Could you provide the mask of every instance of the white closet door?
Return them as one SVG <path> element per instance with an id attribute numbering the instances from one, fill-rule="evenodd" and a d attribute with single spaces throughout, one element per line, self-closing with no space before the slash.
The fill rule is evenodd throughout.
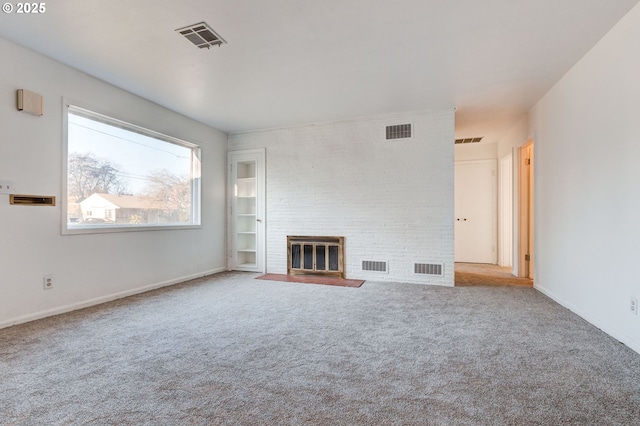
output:
<path id="1" fill-rule="evenodd" d="M 496 160 L 484 160 L 480 161 L 455 162 L 455 262 L 486 263 L 495 264 L 497 260 L 496 244 L 497 234 Z"/>

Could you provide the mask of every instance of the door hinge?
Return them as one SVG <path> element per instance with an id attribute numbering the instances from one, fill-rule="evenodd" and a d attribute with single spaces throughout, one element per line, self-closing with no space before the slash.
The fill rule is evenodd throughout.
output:
<path id="1" fill-rule="evenodd" d="M 527 254 L 525 256 L 525 261 L 530 261 L 531 259 L 530 260 L 530 256 L 531 255 Z"/>
<path id="2" fill-rule="evenodd" d="M 531 163 L 531 158 L 530 160 L 529 158 L 525 160 L 525 165 L 530 165 Z"/>

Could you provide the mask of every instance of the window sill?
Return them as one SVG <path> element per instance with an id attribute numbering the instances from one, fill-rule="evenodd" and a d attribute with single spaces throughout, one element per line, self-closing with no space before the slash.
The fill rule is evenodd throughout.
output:
<path id="1" fill-rule="evenodd" d="M 135 232 L 158 231 L 203 229 L 203 225 L 146 225 L 142 226 L 102 225 L 92 225 L 90 226 L 63 226 L 62 235 L 72 235 L 91 234 L 112 233 Z"/>

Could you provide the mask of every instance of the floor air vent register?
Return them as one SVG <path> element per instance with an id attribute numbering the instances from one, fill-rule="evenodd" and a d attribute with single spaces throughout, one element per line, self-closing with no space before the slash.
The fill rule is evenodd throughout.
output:
<path id="1" fill-rule="evenodd" d="M 364 271 L 381 272 L 386 273 L 388 272 L 387 267 L 387 262 L 381 261 L 373 261 L 363 260 L 362 263 L 362 270 Z"/>
<path id="2" fill-rule="evenodd" d="M 443 276 L 443 265 L 441 264 L 417 263 L 414 263 L 414 274 L 423 275 L 430 275 Z"/>
<path id="3" fill-rule="evenodd" d="M 443 264 L 423 263 L 413 263 L 413 273 L 419 275 L 428 275 L 443 276 Z M 381 261 L 376 261 L 362 260 L 362 271 L 388 273 L 388 263 Z"/>

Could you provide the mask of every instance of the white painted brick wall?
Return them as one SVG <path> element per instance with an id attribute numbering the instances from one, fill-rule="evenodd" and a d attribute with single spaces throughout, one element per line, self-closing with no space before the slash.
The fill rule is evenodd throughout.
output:
<path id="1" fill-rule="evenodd" d="M 433 111 L 371 118 L 229 135 L 229 151 L 266 147 L 267 213 L 266 224 L 267 273 L 287 273 L 286 235 L 325 235 L 345 237 L 345 270 L 347 278 L 454 285 L 454 143 L 454 113 L 453 108 Z M 390 124 L 412 123 L 414 135 L 411 139 L 385 141 L 385 127 Z M 440 263 L 444 264 L 444 276 L 413 275 L 413 262 Z M 389 261 L 389 274 L 361 271 L 362 260 Z"/>

